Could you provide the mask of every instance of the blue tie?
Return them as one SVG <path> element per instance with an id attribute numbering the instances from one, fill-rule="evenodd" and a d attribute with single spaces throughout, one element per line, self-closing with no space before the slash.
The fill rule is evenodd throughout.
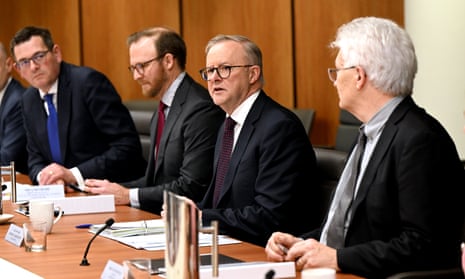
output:
<path id="1" fill-rule="evenodd" d="M 61 155 L 59 138 L 58 131 L 58 124 L 57 113 L 55 107 L 53 103 L 53 94 L 46 94 L 44 97 L 47 103 L 49 114 L 47 122 L 48 137 L 49 141 L 50 149 L 52 156 L 54 162 L 61 164 Z"/>

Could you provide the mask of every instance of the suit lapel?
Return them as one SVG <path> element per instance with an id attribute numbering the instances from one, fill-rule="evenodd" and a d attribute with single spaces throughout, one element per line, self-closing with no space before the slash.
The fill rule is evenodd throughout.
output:
<path id="1" fill-rule="evenodd" d="M 57 102 L 58 106 L 57 111 L 58 115 L 58 119 L 60 147 L 63 163 L 65 163 L 67 154 L 66 153 L 68 143 L 66 139 L 71 125 L 70 125 L 72 109 L 72 94 L 73 90 L 70 85 L 69 74 L 69 68 L 67 64 L 63 62 L 61 66 L 60 74 L 58 82 L 58 89 Z"/>
<path id="2" fill-rule="evenodd" d="M 186 74 L 186 75 L 176 91 L 173 101 L 169 109 L 169 113 L 166 119 L 165 124 L 160 142 L 157 161 L 156 160 L 155 171 L 153 177 L 155 178 L 160 167 L 164 159 L 166 147 L 166 143 L 169 142 L 170 135 L 177 120 L 182 111 L 182 108 L 186 100 L 189 89 L 193 80 Z M 157 113 L 152 122 L 151 145 L 152 153 L 154 153 L 155 148 L 154 141 L 155 143 L 154 136 L 156 135 L 156 131 L 158 119 L 158 113 Z M 149 154 L 151 156 L 154 154 Z"/>
<path id="3" fill-rule="evenodd" d="M 377 144 L 372 154 L 364 175 L 360 184 L 360 188 L 359 189 L 353 205 L 353 212 L 355 212 L 362 201 L 365 199 L 370 187 L 374 182 L 378 168 L 385 157 L 398 131 L 397 123 L 403 119 L 405 115 L 414 105 L 413 101 L 410 97 L 406 97 L 393 112 L 387 121 Z"/>

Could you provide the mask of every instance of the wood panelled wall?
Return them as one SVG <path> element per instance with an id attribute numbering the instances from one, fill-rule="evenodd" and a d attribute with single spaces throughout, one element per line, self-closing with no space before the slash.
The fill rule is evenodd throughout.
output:
<path id="1" fill-rule="evenodd" d="M 358 16 L 377 16 L 390 18 L 402 25 L 404 21 L 404 0 L 231 0 L 224 1 L 210 0 L 65 0 L 49 0 L 45 1 L 25 0 L 3 0 L 0 12 L 0 40 L 8 47 L 9 41 L 16 31 L 27 25 L 45 26 L 52 32 L 55 42 L 61 46 L 66 61 L 95 68 L 106 74 L 111 80 L 119 92 L 123 100 L 142 99 L 140 88 L 127 69 L 128 63 L 128 55 L 126 39 L 129 34 L 149 26 L 166 26 L 179 32 L 186 41 L 188 51 L 187 72 L 204 85 L 197 71 L 205 65 L 204 47 L 209 39 L 218 34 L 239 34 L 247 36 L 257 43 L 262 49 L 264 62 L 265 92 L 285 107 L 312 108 L 316 109 L 316 117 L 311 135 L 312 143 L 320 145 L 334 145 L 339 113 L 337 92 L 327 78 L 327 68 L 334 64 L 334 56 L 327 47 L 332 39 L 338 26 Z"/>

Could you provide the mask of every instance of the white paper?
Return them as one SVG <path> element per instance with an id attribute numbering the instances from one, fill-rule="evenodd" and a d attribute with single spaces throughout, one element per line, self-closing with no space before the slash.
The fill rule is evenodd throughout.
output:
<path id="1" fill-rule="evenodd" d="M 151 251 L 164 250 L 166 245 L 166 237 L 163 229 L 159 229 L 164 227 L 164 223 L 162 219 L 154 219 L 152 220 L 147 220 L 128 222 L 123 222 L 115 223 L 110 227 L 119 229 L 136 228 L 140 228 L 142 234 L 126 236 L 116 236 L 115 229 L 107 229 L 100 234 L 101 236 L 112 239 L 134 248 L 139 249 L 143 249 Z M 198 243 L 200 247 L 212 245 L 212 234 L 199 233 Z M 239 243 L 242 242 L 224 235 L 218 235 L 218 245 L 223 245 Z M 95 233 L 103 224 L 92 226 L 89 232 Z M 143 231 L 146 227 L 145 226 L 146 224 L 148 233 L 144 235 Z M 158 231 L 155 233 L 152 231 Z"/>
<path id="2" fill-rule="evenodd" d="M 31 279 L 42 279 L 44 278 L 31 272 L 1 258 L 0 259 L 0 268 L 2 276 L 3 279 L 4 275 L 7 278 L 12 278 Z"/>

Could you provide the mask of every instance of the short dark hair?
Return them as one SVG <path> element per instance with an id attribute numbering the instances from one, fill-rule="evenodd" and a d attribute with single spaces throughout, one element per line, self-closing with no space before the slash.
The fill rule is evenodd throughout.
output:
<path id="1" fill-rule="evenodd" d="M 131 34 L 127 40 L 127 45 L 129 46 L 144 37 L 152 37 L 154 41 L 154 46 L 159 56 L 170 53 L 177 59 L 179 67 L 183 70 L 185 69 L 187 52 L 185 43 L 181 36 L 177 33 L 167 28 L 159 27 L 155 27 L 147 29 Z"/>
<path id="2" fill-rule="evenodd" d="M 17 32 L 14 36 L 10 42 L 10 50 L 13 57 L 15 58 L 14 49 L 15 46 L 30 40 L 32 36 L 40 36 L 42 39 L 48 50 L 52 50 L 54 45 L 54 41 L 53 40 L 50 32 L 48 29 L 39 27 L 31 26 L 27 26 Z"/>

